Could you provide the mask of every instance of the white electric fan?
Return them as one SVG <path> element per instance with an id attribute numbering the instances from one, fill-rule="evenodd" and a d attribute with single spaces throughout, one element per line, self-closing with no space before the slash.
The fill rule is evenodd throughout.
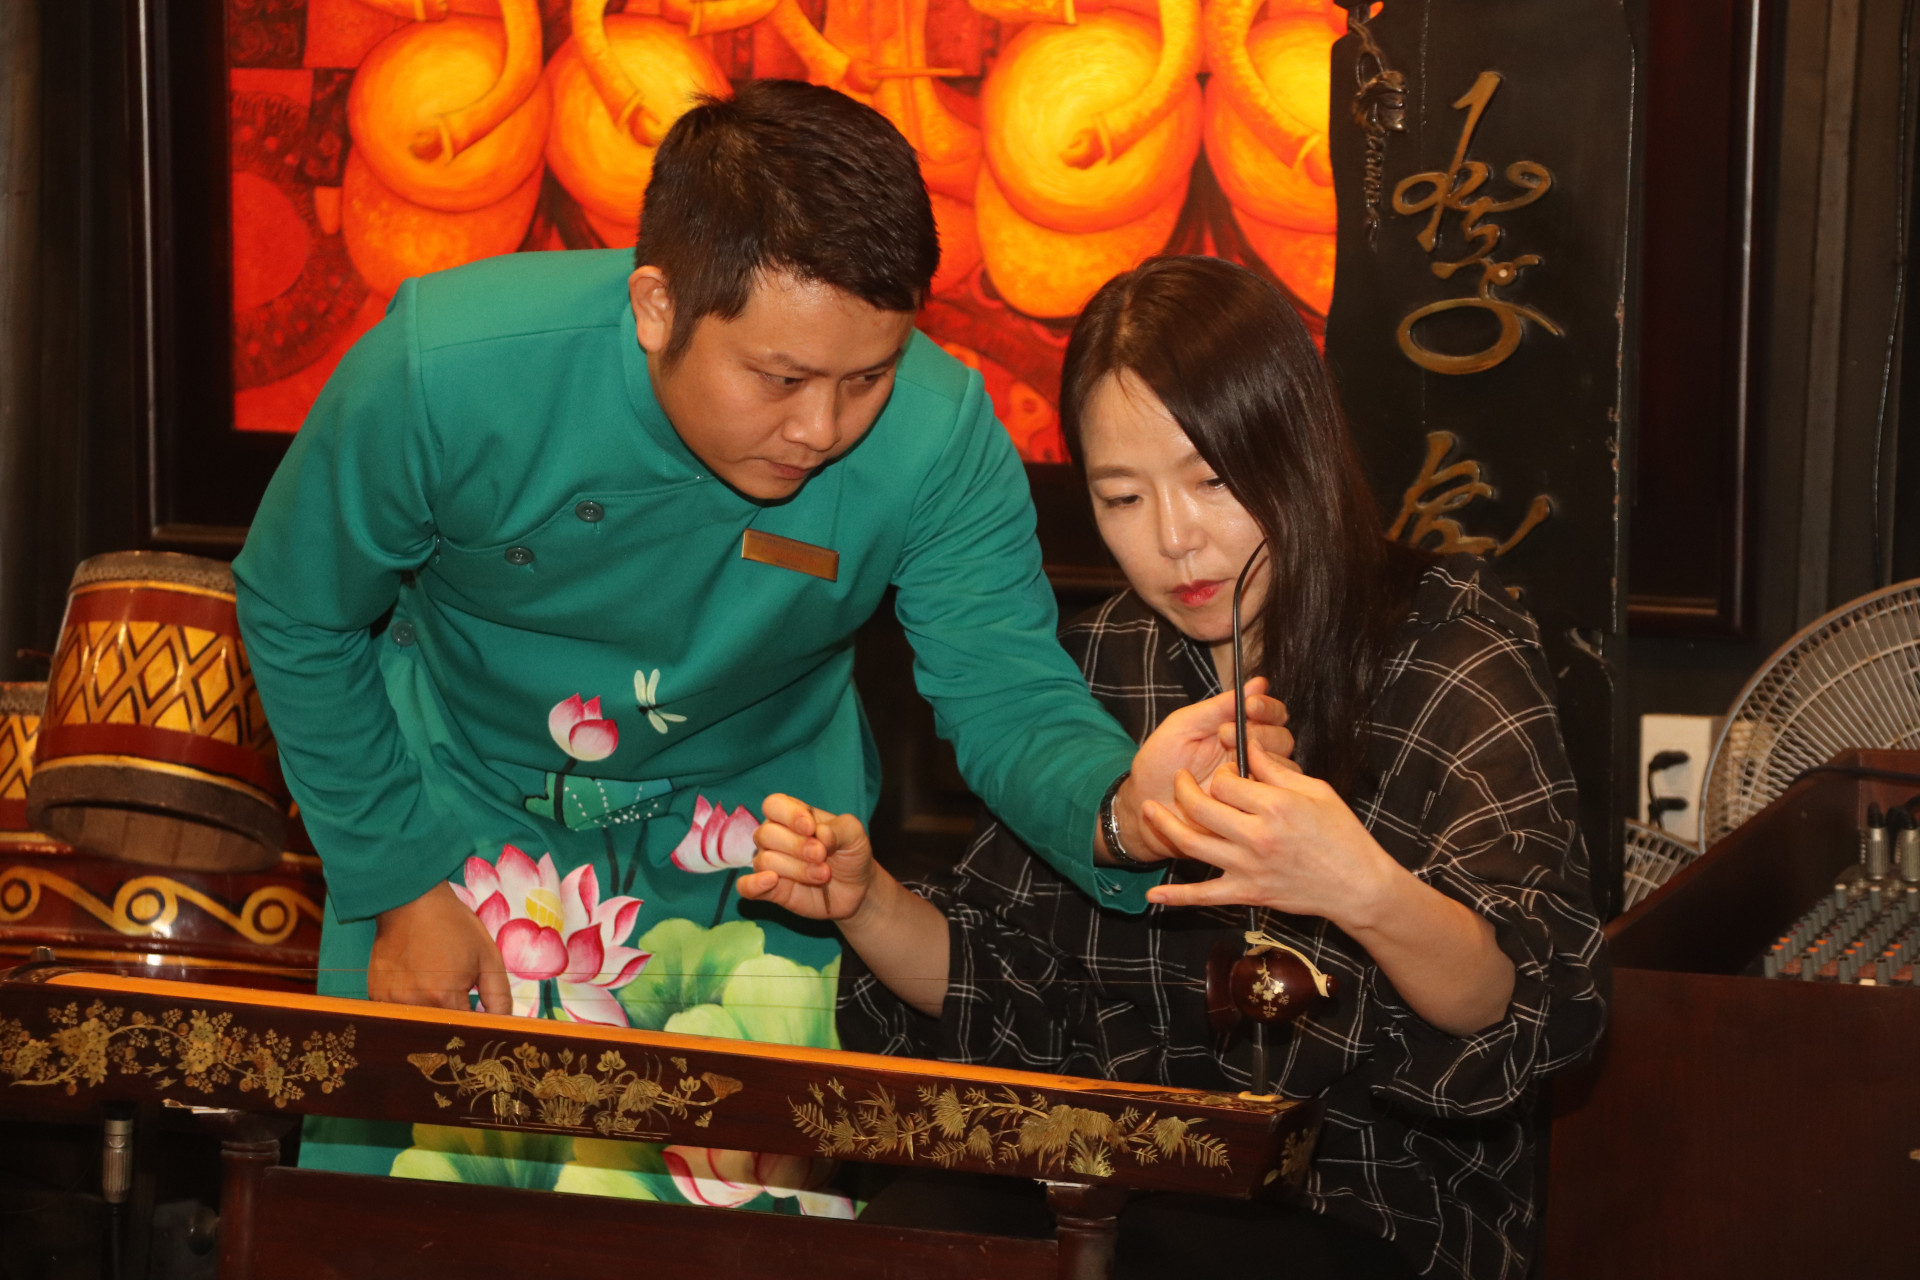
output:
<path id="1" fill-rule="evenodd" d="M 1701 853 L 1700 849 L 1659 828 L 1628 818 L 1625 823 L 1623 911 L 1632 909 Z"/>
<path id="2" fill-rule="evenodd" d="M 1734 702 L 1709 761 L 1702 798 L 1700 846 L 1704 850 L 1775 800 L 1799 774 L 1850 748 L 1920 749 L 1920 578 L 1867 594 L 1821 617 L 1790 639 L 1758 670 Z"/>

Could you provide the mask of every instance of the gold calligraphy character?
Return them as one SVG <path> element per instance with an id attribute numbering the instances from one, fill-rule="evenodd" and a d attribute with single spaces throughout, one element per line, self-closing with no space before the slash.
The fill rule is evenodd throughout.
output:
<path id="1" fill-rule="evenodd" d="M 1467 459 L 1442 468 L 1440 464 L 1459 442 L 1451 432 L 1435 431 L 1427 434 L 1427 453 L 1418 476 L 1405 491 L 1401 508 L 1388 532 L 1388 537 L 1418 546 L 1431 537 L 1438 539 L 1427 548 L 1442 555 L 1460 551 L 1478 555 L 1504 556 L 1552 513 L 1552 502 L 1545 494 L 1534 497 L 1520 525 L 1505 539 L 1468 534 L 1452 514 L 1479 499 L 1496 495 L 1493 487 L 1484 480 L 1481 464 Z"/>
<path id="2" fill-rule="evenodd" d="M 1518 347 L 1527 320 L 1560 337 L 1564 332 L 1538 310 L 1495 295 L 1494 289 L 1515 285 L 1523 268 L 1541 263 L 1539 254 L 1525 254 L 1503 261 L 1491 257 L 1502 237 L 1502 229 L 1486 216 L 1523 207 L 1541 198 L 1552 186 L 1552 175 L 1543 165 L 1524 159 L 1508 165 L 1504 177 L 1522 193 L 1504 201 L 1478 194 L 1493 172 L 1486 163 L 1466 157 L 1481 118 L 1502 79 L 1497 72 L 1485 71 L 1453 106 L 1468 112 L 1448 170 L 1419 173 L 1403 179 L 1393 190 L 1393 208 L 1405 216 L 1431 211 L 1427 224 L 1415 239 L 1427 253 L 1433 253 L 1445 215 L 1450 211 L 1463 215 L 1459 228 L 1472 250 L 1464 259 L 1432 263 L 1433 274 L 1444 280 L 1465 268 L 1478 265 L 1482 272 L 1476 294 L 1429 303 L 1402 320 L 1396 335 L 1403 353 L 1420 367 L 1436 373 L 1460 375 L 1485 371 L 1500 364 Z M 1500 333 L 1492 344 L 1478 352 L 1456 356 L 1434 351 L 1417 341 L 1412 330 L 1422 319 L 1447 311 L 1470 308 L 1489 311 L 1500 321 Z"/>

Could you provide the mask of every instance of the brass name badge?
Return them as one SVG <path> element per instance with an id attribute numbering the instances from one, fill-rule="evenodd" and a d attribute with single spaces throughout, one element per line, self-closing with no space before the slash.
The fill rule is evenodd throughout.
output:
<path id="1" fill-rule="evenodd" d="M 749 529 L 743 535 L 741 555 L 744 559 L 787 569 L 830 581 L 837 581 L 839 552 L 793 539 Z"/>

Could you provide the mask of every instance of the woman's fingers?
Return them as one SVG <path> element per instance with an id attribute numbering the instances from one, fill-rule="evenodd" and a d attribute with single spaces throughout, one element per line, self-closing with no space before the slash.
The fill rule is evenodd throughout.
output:
<path id="1" fill-rule="evenodd" d="M 830 856 L 837 849 L 839 831 L 836 824 L 839 816 L 813 806 L 810 811 L 812 837 L 824 848 L 826 855 Z"/>
<path id="2" fill-rule="evenodd" d="M 818 849 L 822 847 L 820 841 L 812 836 L 803 836 L 789 827 L 768 821 L 755 829 L 754 840 L 757 849 L 772 852 L 782 853 L 797 857 L 806 857 L 809 849 Z"/>
<path id="3" fill-rule="evenodd" d="M 1146 801 L 1142 807 L 1142 815 L 1151 827 L 1178 855 L 1209 864 L 1223 867 L 1236 860 L 1237 846 L 1209 832 L 1197 829 L 1186 822 L 1178 814 L 1154 801 Z"/>
<path id="4" fill-rule="evenodd" d="M 736 890 L 743 897 L 756 900 L 772 898 L 785 882 L 778 873 L 770 871 L 754 871 L 742 875 L 736 882 Z M 777 901 L 775 905 L 783 905 Z"/>
<path id="5" fill-rule="evenodd" d="M 863 824 L 852 814 L 827 815 L 826 820 L 819 828 L 821 840 L 827 841 L 829 854 L 858 855 L 866 852 L 867 834 Z"/>
<path id="6" fill-rule="evenodd" d="M 1250 737 L 1249 764 L 1251 773 L 1256 780 L 1276 787 L 1287 787 L 1289 783 L 1303 776 L 1303 771 L 1297 762 L 1290 758 L 1292 743 L 1289 734 L 1286 752 L 1275 752 L 1267 748 L 1258 737 Z"/>
<path id="7" fill-rule="evenodd" d="M 1160 885 L 1148 890 L 1146 895 L 1148 902 L 1171 907 L 1199 907 L 1241 905 L 1247 901 L 1247 896 L 1240 889 L 1235 877 L 1228 875 L 1204 881 Z"/>
<path id="8" fill-rule="evenodd" d="M 815 809 L 804 802 L 783 793 L 774 793 L 767 796 L 762 806 L 762 813 L 766 823 L 785 826 L 803 837 L 815 835 Z"/>
<path id="9" fill-rule="evenodd" d="M 819 862 L 834 853 L 837 832 L 831 823 L 815 818 L 832 818 L 821 811 L 809 810 L 801 830 L 791 823 L 784 823 L 771 819 L 760 824 L 753 832 L 756 848 L 785 853 Z"/>
<path id="10" fill-rule="evenodd" d="M 754 858 L 753 866 L 756 873 L 771 872 L 802 885 L 815 886 L 826 882 L 832 874 L 823 860 L 806 859 L 779 852 L 763 851 Z"/>
<path id="11" fill-rule="evenodd" d="M 1260 820 L 1255 814 L 1254 802 L 1258 797 L 1245 794 L 1245 789 L 1249 784 L 1224 766 L 1215 772 L 1207 788 L 1203 788 L 1190 775 L 1183 773 L 1175 782 L 1175 796 L 1183 818 L 1192 825 L 1212 835 L 1242 846 L 1250 845 L 1259 832 Z M 1226 790 L 1230 783 L 1236 790 Z"/>

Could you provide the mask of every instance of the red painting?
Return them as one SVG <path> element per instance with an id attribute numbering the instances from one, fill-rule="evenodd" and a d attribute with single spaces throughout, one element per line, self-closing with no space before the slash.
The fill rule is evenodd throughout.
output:
<path id="1" fill-rule="evenodd" d="M 1346 18 L 1326 0 L 615 0 L 227 0 L 232 221 L 234 424 L 242 431 L 292 433 L 347 347 L 379 318 L 402 279 L 500 253 L 632 245 L 655 147 L 691 101 L 756 77 L 804 78 L 846 91 L 885 113 L 917 148 L 940 226 L 943 260 L 920 326 L 983 376 L 1000 418 L 1029 462 L 1063 461 L 1055 409 L 1062 349 L 1074 316 L 1103 281 L 1158 251 L 1207 252 L 1245 262 L 1277 279 L 1318 333 L 1332 293 L 1335 217 L 1328 150 L 1329 50 Z"/>

